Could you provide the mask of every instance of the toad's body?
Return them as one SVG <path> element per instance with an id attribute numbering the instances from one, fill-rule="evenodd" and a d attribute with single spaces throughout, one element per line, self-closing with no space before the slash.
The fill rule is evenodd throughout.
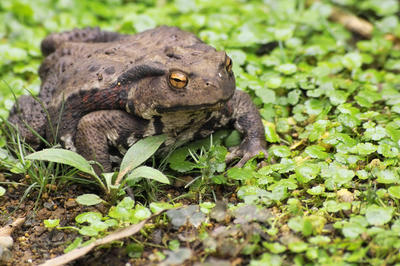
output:
<path id="1" fill-rule="evenodd" d="M 163 26 L 134 35 L 124 35 L 90 28 L 50 35 L 42 43 L 42 52 L 47 56 L 40 68 L 39 73 L 42 83 L 40 92 L 38 97 L 49 113 L 50 124 L 42 105 L 29 96 L 22 96 L 11 112 L 9 120 L 16 125 L 27 142 L 36 147 L 40 146 L 40 141 L 26 126 L 25 122 L 49 141 L 61 141 L 64 147 L 77 151 L 87 158 L 96 160 L 102 164 L 107 172 L 111 169 L 109 147 L 128 147 L 139 139 L 151 135 L 168 134 L 167 147 L 178 141 L 182 143 L 196 138 L 210 135 L 215 129 L 232 124 L 244 135 L 243 143 L 232 155 L 243 157 L 240 165 L 261 151 L 265 152 L 265 137 L 260 117 L 249 96 L 243 92 L 235 90 L 235 82 L 230 58 L 222 51 L 218 51 L 201 41 L 194 35 L 176 28 Z"/>

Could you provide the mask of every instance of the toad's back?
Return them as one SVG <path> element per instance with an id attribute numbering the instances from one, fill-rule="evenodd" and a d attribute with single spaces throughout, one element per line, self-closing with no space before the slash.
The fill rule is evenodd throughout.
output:
<path id="1" fill-rule="evenodd" d="M 182 31 L 174 27 L 163 26 L 152 30 L 145 31 L 135 35 L 121 35 L 111 32 L 107 35 L 97 29 L 91 29 L 87 33 L 83 31 L 71 32 L 71 36 L 56 34 L 49 35 L 42 43 L 42 50 L 44 55 L 48 55 L 42 64 L 39 73 L 42 80 L 42 89 L 39 97 L 47 103 L 53 100 L 52 105 L 58 105 L 62 99 L 75 92 L 79 91 L 108 86 L 115 82 L 119 76 L 133 66 L 149 62 L 154 62 L 162 64 L 165 59 L 160 56 L 173 47 L 190 47 L 197 46 L 196 49 L 215 49 L 204 43 L 191 33 Z M 73 41 L 69 41 L 70 37 L 74 36 Z"/>

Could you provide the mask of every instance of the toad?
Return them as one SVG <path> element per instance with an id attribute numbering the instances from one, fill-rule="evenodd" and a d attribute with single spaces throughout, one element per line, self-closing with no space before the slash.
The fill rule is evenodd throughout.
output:
<path id="1" fill-rule="evenodd" d="M 44 145 L 39 136 L 51 143 L 60 142 L 65 148 L 76 151 L 89 160 L 95 160 L 101 164 L 105 171 L 112 171 L 110 148 L 126 148 L 145 137 L 162 134 L 167 134 L 166 147 L 208 136 L 217 129 L 230 126 L 236 128 L 243 136 L 242 143 L 229 154 L 227 160 L 237 157 L 241 158 L 237 165 L 241 166 L 251 158 L 261 152 L 267 154 L 264 128 L 259 114 L 249 95 L 242 91 L 235 89 L 235 78 L 232 69 L 232 59 L 223 51 L 219 51 L 203 42 L 193 34 L 174 27 L 163 26 L 134 35 L 125 35 L 113 32 L 102 31 L 98 28 L 75 29 L 71 31 L 52 34 L 42 41 L 41 50 L 45 58 L 39 69 L 39 74 L 42 82 L 38 98 L 26 95 L 20 97 L 10 113 L 9 121 L 15 125 L 26 142 L 36 149 Z"/>

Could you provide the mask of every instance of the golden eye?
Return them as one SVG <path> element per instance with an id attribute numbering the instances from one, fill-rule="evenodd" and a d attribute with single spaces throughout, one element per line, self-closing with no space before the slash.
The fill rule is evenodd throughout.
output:
<path id="1" fill-rule="evenodd" d="M 225 66 L 228 73 L 231 73 L 232 71 L 232 62 L 231 58 L 227 56 L 225 62 Z"/>
<path id="2" fill-rule="evenodd" d="M 187 75 L 185 73 L 178 71 L 174 71 L 170 73 L 169 78 L 169 82 L 171 86 L 178 89 L 182 89 L 183 88 L 187 85 L 188 81 Z"/>

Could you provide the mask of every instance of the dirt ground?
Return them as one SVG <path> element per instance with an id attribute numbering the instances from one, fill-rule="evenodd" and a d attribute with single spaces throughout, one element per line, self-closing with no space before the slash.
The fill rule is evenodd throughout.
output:
<path id="1" fill-rule="evenodd" d="M 11 234 L 15 243 L 3 259 L 0 265 L 39 265 L 47 260 L 63 254 L 63 250 L 79 235 L 75 230 L 61 230 L 55 229 L 51 230 L 45 227 L 43 221 L 47 219 L 60 219 L 60 226 L 70 226 L 75 224 L 75 218 L 78 214 L 89 211 L 96 211 L 106 214 L 109 208 L 103 204 L 88 207 L 80 205 L 74 200 L 77 196 L 86 193 L 94 193 L 87 187 L 74 184 L 65 187 L 61 190 L 53 191 L 44 194 L 39 200 L 35 209 L 36 192 L 34 192 L 21 201 L 24 195 L 26 186 L 8 187 L 6 194 L 0 198 L 0 227 L 6 226 L 20 217 L 25 217 L 25 222 Z M 160 261 L 159 252 L 168 251 L 168 241 L 179 238 L 181 246 L 185 246 L 192 251 L 192 256 L 182 265 L 211 265 L 216 263 L 220 265 L 240 265 L 249 260 L 239 256 L 237 250 L 233 252 L 219 251 L 211 256 L 206 252 L 202 242 L 198 238 L 199 230 L 190 225 L 175 228 L 165 219 L 155 219 L 145 226 L 145 234 L 141 233 L 104 247 L 97 248 L 85 256 L 67 265 L 159 265 Z M 130 255 L 126 248 L 131 243 L 140 243 L 144 245 L 144 250 L 140 258 L 135 258 Z M 209 224 L 206 229 L 210 232 L 220 226 L 230 224 L 230 217 L 219 223 L 215 222 Z M 168 192 L 171 196 L 178 196 L 182 192 L 172 186 Z M 190 205 L 190 200 L 182 199 L 183 205 Z M 25 177 L 20 177 L 19 182 L 26 183 Z M 230 201 L 236 201 L 233 193 Z M 216 244 L 220 245 L 223 240 L 219 239 Z M 232 250 L 232 246 L 228 245 L 226 250 Z"/>

